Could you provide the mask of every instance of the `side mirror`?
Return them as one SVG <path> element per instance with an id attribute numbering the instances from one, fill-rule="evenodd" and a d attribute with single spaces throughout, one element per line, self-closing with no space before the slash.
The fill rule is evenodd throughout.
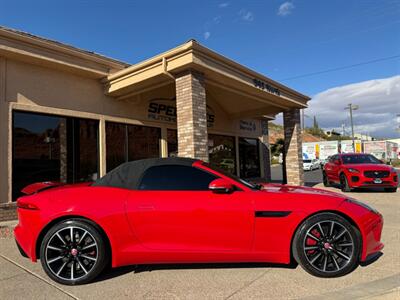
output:
<path id="1" fill-rule="evenodd" d="M 224 194 L 230 193 L 234 191 L 234 185 L 227 181 L 227 180 L 220 178 L 213 180 L 209 185 L 209 190 L 210 190 L 215 193 L 219 193 Z"/>
<path id="2" fill-rule="evenodd" d="M 336 165 L 340 165 L 340 160 L 335 160 L 334 163 Z"/>

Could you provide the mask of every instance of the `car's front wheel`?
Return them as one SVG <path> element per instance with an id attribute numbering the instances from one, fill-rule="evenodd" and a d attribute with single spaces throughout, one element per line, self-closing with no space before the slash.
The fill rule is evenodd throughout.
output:
<path id="1" fill-rule="evenodd" d="M 309 218 L 301 225 L 295 234 L 293 241 L 293 255 L 297 262 L 309 273 L 315 276 L 322 277 L 337 277 L 342 276 L 354 270 L 358 266 L 361 247 L 361 239 L 359 231 L 342 216 L 332 213 L 320 213 Z"/>
<path id="2" fill-rule="evenodd" d="M 106 265 L 107 260 L 106 249 L 103 239 L 101 235 L 96 227 L 79 219 L 72 219 L 60 222 L 51 228 L 45 235 L 41 244 L 40 253 L 41 263 L 48 276 L 58 283 L 69 285 L 83 284 L 91 281 L 103 270 Z"/>
<path id="3" fill-rule="evenodd" d="M 329 187 L 330 186 L 330 182 L 326 173 L 326 172 L 323 171 L 323 183 L 325 187 Z"/>
<path id="4" fill-rule="evenodd" d="M 350 192 L 351 190 L 350 185 L 349 187 L 348 181 L 345 175 L 345 174 L 342 173 L 340 176 L 340 182 L 341 190 L 344 192 Z"/>

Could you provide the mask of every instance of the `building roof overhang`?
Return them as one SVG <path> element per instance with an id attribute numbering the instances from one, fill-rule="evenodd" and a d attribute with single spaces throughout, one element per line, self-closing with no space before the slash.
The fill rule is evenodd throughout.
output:
<path id="1" fill-rule="evenodd" d="M 245 101 L 254 101 L 265 104 L 266 110 L 260 109 L 260 105 L 252 111 L 241 112 L 231 117 L 257 116 L 273 115 L 292 108 L 307 108 L 307 102 L 310 98 L 290 88 L 221 55 L 201 45 L 193 39 L 184 44 L 161 54 L 117 72 L 108 76 L 104 81 L 106 85 L 106 94 L 121 99 L 126 99 L 164 85 L 172 84 L 176 75 L 188 69 L 196 70 L 205 74 L 205 80 L 207 88 L 223 90 L 239 96 Z"/>
<path id="2" fill-rule="evenodd" d="M 0 56 L 24 62 L 66 71 L 85 76 L 100 79 L 105 77 L 112 73 L 128 67 L 129 64 L 113 59 L 104 56 L 93 52 L 87 51 L 68 45 L 55 41 L 36 36 L 25 32 L 3 27 L 0 26 Z"/>

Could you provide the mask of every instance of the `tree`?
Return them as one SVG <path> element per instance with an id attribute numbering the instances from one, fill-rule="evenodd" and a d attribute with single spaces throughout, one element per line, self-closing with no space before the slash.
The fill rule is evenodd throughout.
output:
<path id="1" fill-rule="evenodd" d="M 279 137 L 276 141 L 276 143 L 271 145 L 271 152 L 272 156 L 279 156 L 280 153 L 283 153 L 284 145 L 284 139 L 280 138 Z"/>
<path id="2" fill-rule="evenodd" d="M 313 118 L 313 128 L 315 131 L 316 133 L 318 131 L 319 127 L 316 117 L 315 115 Z"/>

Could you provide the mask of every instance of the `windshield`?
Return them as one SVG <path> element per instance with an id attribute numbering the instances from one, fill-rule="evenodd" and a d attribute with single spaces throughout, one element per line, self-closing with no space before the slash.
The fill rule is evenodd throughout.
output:
<path id="1" fill-rule="evenodd" d="M 380 162 L 378 159 L 371 155 L 367 154 L 363 155 L 348 155 L 342 156 L 343 165 L 344 164 L 381 164 L 381 160 Z"/>
<path id="2" fill-rule="evenodd" d="M 207 166 L 207 167 L 216 171 L 231 179 L 240 183 L 244 185 L 249 188 L 254 189 L 260 189 L 260 186 L 256 184 L 254 184 L 241 178 L 222 169 L 215 166 L 212 166 L 208 163 L 203 162 L 203 165 Z"/>

